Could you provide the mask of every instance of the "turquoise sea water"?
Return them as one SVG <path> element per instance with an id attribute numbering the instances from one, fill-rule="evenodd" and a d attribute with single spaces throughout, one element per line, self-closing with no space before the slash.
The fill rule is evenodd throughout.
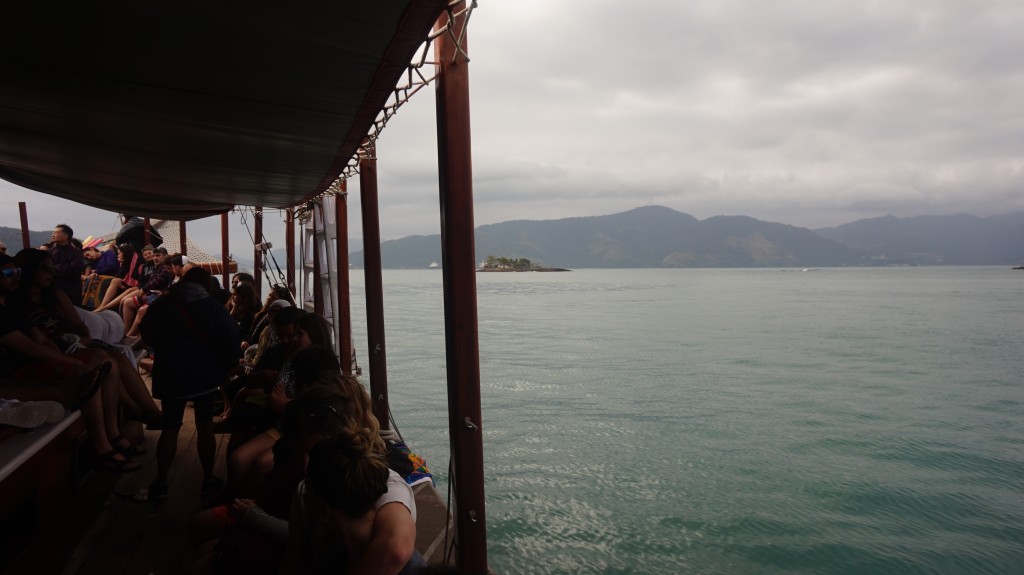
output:
<path id="1" fill-rule="evenodd" d="M 579 270 L 568 273 L 477 274 L 490 565 L 498 573 L 1024 573 L 1024 272 L 1001 268 L 827 268 L 812 271 L 752 270 Z M 444 493 L 448 459 L 441 273 L 432 270 L 384 271 L 387 347 L 392 409 L 402 433 L 431 466 Z M 353 272 L 355 336 L 362 365 L 366 365 L 361 272 Z"/>

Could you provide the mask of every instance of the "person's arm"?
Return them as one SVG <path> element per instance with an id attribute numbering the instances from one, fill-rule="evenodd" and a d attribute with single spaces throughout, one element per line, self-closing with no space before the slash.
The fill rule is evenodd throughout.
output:
<path id="1" fill-rule="evenodd" d="M 63 354 L 54 346 L 48 346 L 37 343 L 20 331 L 12 331 L 0 338 L 0 347 L 11 350 L 19 354 L 32 359 L 47 362 L 66 369 L 70 375 L 80 373 L 86 365 L 74 357 Z"/>
<path id="2" fill-rule="evenodd" d="M 399 502 L 390 502 L 377 509 L 373 527 L 372 537 L 360 561 L 349 572 L 356 575 L 365 574 L 398 574 L 412 557 L 415 549 L 416 527 L 410 511 L 405 505 Z"/>
<path id="3" fill-rule="evenodd" d="M 237 519 L 239 523 L 248 527 L 254 531 L 263 535 L 273 541 L 283 545 L 287 544 L 289 531 L 289 522 L 269 514 L 250 499 L 235 499 L 229 508 L 233 516 Z"/>

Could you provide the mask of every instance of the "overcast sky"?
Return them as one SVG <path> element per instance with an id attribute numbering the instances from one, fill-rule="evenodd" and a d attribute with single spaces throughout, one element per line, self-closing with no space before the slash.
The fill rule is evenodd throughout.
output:
<path id="1" fill-rule="evenodd" d="M 1024 210 L 1024 2 L 1013 0 L 774 1 L 728 0 L 617 2 L 602 0 L 481 0 L 471 20 L 470 36 L 474 178 L 477 225 L 516 219 L 543 219 L 615 213 L 643 205 L 660 204 L 702 218 L 735 213 L 811 228 L 837 225 L 866 217 L 966 213 L 983 216 Z M 419 92 L 387 127 L 378 144 L 382 237 L 439 233 L 433 88 Z M 31 229 L 46 229 L 65 220 L 83 237 L 116 229 L 114 216 L 1 183 L 0 225 L 18 227 L 17 201 L 27 201 Z M 216 218 L 190 225 L 190 233 L 218 248 Z M 350 185 L 351 237 L 360 237 L 358 183 Z M 248 236 L 235 223 L 231 251 L 250 252 Z M 268 212 L 268 234 L 273 234 L 280 216 Z"/>

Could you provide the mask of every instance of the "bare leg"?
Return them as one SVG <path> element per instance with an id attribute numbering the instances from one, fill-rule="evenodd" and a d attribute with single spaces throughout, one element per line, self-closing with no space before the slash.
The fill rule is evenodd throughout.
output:
<path id="1" fill-rule="evenodd" d="M 213 475 L 213 470 L 216 447 L 216 440 L 214 434 L 212 421 L 196 421 L 197 441 L 197 451 L 201 466 L 204 473 L 204 478 L 208 478 Z"/>
<path id="2" fill-rule="evenodd" d="M 110 443 L 104 424 L 102 398 L 101 400 L 102 391 L 84 404 L 81 411 L 91 440 L 96 454 L 101 454 L 109 452 L 113 449 Z"/>
<path id="3" fill-rule="evenodd" d="M 123 300 L 122 309 L 122 316 L 124 324 L 124 330 L 126 335 L 132 327 L 139 309 L 139 305 L 135 299 L 136 298 L 130 298 Z"/>
<path id="4" fill-rule="evenodd" d="M 114 362 L 108 375 L 101 384 L 100 394 L 102 397 L 102 414 L 106 432 L 108 438 L 115 438 L 121 435 L 118 420 L 118 413 L 121 387 L 120 378 L 121 378 L 117 363 Z"/>
<path id="5" fill-rule="evenodd" d="M 127 297 L 129 297 L 139 292 L 138 288 L 128 288 L 114 297 L 109 303 L 105 304 L 105 307 L 98 308 L 94 311 L 103 311 L 109 309 L 116 309 L 123 300 Z"/>
<path id="6" fill-rule="evenodd" d="M 166 484 L 169 474 L 170 469 L 176 453 L 178 436 L 180 427 L 173 427 L 175 428 L 165 429 L 161 432 L 157 445 L 157 483 Z"/>
<path id="7" fill-rule="evenodd" d="M 108 354 L 117 365 L 121 378 L 121 383 L 125 391 L 135 404 L 139 406 L 144 415 L 160 414 L 160 410 L 138 372 L 131 365 L 128 359 L 121 353 L 112 351 Z"/>
<path id="8" fill-rule="evenodd" d="M 126 336 L 133 337 L 139 337 L 139 327 L 148 310 L 148 305 L 147 305 L 140 308 L 130 329 L 126 332 Z"/>
<path id="9" fill-rule="evenodd" d="M 271 450 L 276 441 L 275 436 L 267 432 L 263 432 L 231 452 L 228 457 L 228 478 L 229 486 L 233 487 L 238 497 L 253 497 L 260 486 L 266 477 L 260 475 L 261 468 L 260 461 L 265 451 Z"/>
<path id="10" fill-rule="evenodd" d="M 120 292 L 123 284 L 123 280 L 119 278 L 111 280 L 100 304 L 94 311 L 103 311 L 107 309 L 112 309 L 116 304 L 111 305 L 112 302 Z"/>

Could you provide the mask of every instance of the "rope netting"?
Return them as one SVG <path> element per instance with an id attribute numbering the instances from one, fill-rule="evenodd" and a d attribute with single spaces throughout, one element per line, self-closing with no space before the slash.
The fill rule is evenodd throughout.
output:
<path id="1" fill-rule="evenodd" d="M 325 196 L 348 195 L 341 188 L 341 183 L 359 173 L 359 165 L 362 160 L 375 158 L 375 143 L 388 123 L 397 113 L 399 108 L 411 99 L 413 95 L 432 83 L 439 75 L 433 61 L 429 60 L 435 40 L 445 35 L 455 46 L 455 54 L 453 60 L 461 58 L 468 63 L 469 58 L 464 45 L 470 17 L 477 5 L 476 0 L 452 0 L 447 6 L 444 14 L 445 22 L 443 26 L 434 29 L 424 42 L 394 89 L 386 104 L 378 114 L 362 144 L 336 179 L 325 192 L 314 198 L 313 203 Z M 296 210 L 296 218 L 303 223 L 308 220 L 308 208 L 300 206 Z"/>

